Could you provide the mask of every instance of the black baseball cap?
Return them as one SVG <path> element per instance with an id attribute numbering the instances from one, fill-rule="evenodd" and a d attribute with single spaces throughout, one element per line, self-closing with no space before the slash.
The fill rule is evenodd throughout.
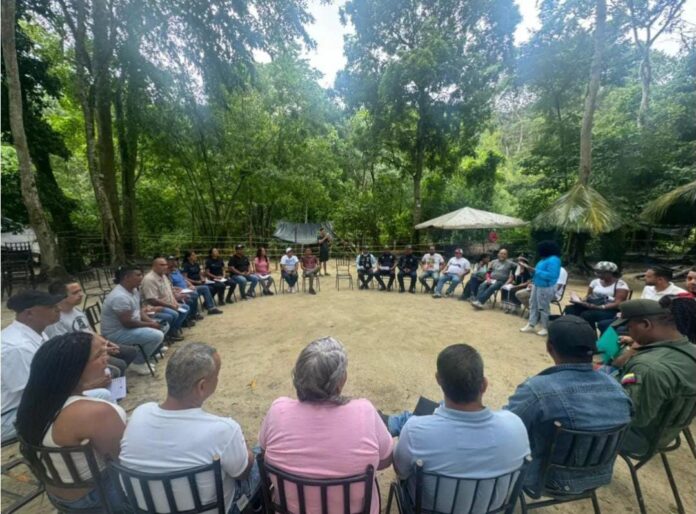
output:
<path id="1" fill-rule="evenodd" d="M 53 306 L 57 304 L 65 298 L 65 294 L 54 295 L 43 291 L 29 289 L 20 292 L 8 299 L 7 304 L 8 308 L 17 313 L 23 312 L 23 311 L 36 306 Z"/>
<path id="2" fill-rule="evenodd" d="M 616 327 L 626 324 L 630 319 L 637 318 L 644 318 L 662 315 L 671 313 L 668 309 L 663 308 L 657 301 L 646 299 L 637 299 L 622 302 L 619 306 L 621 314 L 621 318 L 613 322 L 611 326 Z"/>
<path id="3" fill-rule="evenodd" d="M 569 315 L 564 315 L 550 323 L 548 330 L 549 334 L 548 338 L 550 343 L 558 353 L 564 356 L 575 356 L 577 357 L 590 356 L 596 353 L 596 334 L 594 330 L 587 321 L 577 316 Z"/>

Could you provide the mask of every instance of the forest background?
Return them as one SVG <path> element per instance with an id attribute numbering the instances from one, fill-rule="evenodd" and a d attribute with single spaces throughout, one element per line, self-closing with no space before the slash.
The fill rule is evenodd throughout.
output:
<path id="1" fill-rule="evenodd" d="M 465 205 L 533 220 L 532 228 L 504 233 L 530 249 L 535 239 L 555 237 L 563 241 L 567 258 L 581 264 L 588 254 L 619 261 L 627 249 L 635 249 L 636 234 L 646 232 L 643 208 L 661 195 L 696 180 L 696 29 L 682 19 L 685 0 L 539 0 L 540 26 L 524 44 L 515 46 L 513 35 L 521 16 L 512 0 L 348 0 L 341 8 L 341 19 L 354 28 L 343 41 L 347 64 L 329 89 L 319 85 L 320 74 L 301 55 L 315 45 L 305 29 L 312 20 L 305 0 L 18 0 L 3 0 L 3 29 L 13 26 L 22 96 L 22 118 L 38 194 L 35 203 L 25 189 L 11 124 L 8 93 L 6 29 L 3 36 L 2 128 L 2 230 L 14 223 L 45 227 L 56 258 L 42 259 L 45 267 L 63 266 L 70 270 L 184 248 L 229 247 L 229 241 L 268 241 L 277 221 L 330 221 L 342 240 L 373 245 L 480 238 L 480 233 L 415 233 L 414 224 Z M 666 251 L 679 254 L 696 245 L 694 228 L 663 244 Z M 655 49 L 655 42 L 669 33 L 680 40 L 679 51 L 671 55 Z"/>

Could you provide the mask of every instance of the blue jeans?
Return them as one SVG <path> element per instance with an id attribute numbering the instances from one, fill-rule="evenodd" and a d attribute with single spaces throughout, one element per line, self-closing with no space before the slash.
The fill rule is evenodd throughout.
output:
<path id="1" fill-rule="evenodd" d="M 152 317 L 157 320 L 166 321 L 173 332 L 177 332 L 181 327 L 188 316 L 190 311 L 186 305 L 182 305 L 186 310 L 186 312 L 180 312 L 171 308 L 165 307 L 159 312 L 153 315 Z"/>
<path id="2" fill-rule="evenodd" d="M 504 281 L 497 280 L 489 285 L 485 283 L 480 286 L 478 294 L 477 299 L 481 304 L 485 304 L 488 299 L 500 289 L 505 283 Z"/>
<path id="3" fill-rule="evenodd" d="M 148 327 L 140 327 L 138 328 L 124 328 L 108 334 L 103 334 L 106 338 L 115 343 L 133 346 L 141 346 L 149 359 L 161 344 L 164 338 L 164 331 Z M 144 364 L 145 361 L 140 351 L 133 361 L 136 364 Z"/>
<path id="4" fill-rule="evenodd" d="M 451 282 L 446 293 L 448 295 L 452 294 L 452 292 L 456 289 L 457 285 L 462 281 L 462 277 L 455 273 L 444 273 L 438 280 L 437 285 L 435 289 L 435 294 L 440 295 L 443 287 L 446 282 Z"/>
<path id="5" fill-rule="evenodd" d="M 229 279 L 239 286 L 240 294 L 242 298 L 246 298 L 248 293 L 254 293 L 255 288 L 259 280 L 257 276 L 251 274 L 246 276 L 240 275 L 233 275 Z M 247 290 L 247 283 L 251 283 L 250 284 Z"/>
<path id="6" fill-rule="evenodd" d="M 432 278 L 433 282 L 433 287 L 435 286 L 439 278 L 440 274 L 440 270 L 425 270 L 420 276 L 418 280 L 421 282 L 426 289 L 431 289 L 427 282 L 427 278 Z"/>
<path id="7" fill-rule="evenodd" d="M 205 309 L 210 310 L 216 307 L 212 296 L 211 289 L 206 285 L 197 285 L 196 288 L 196 292 L 198 296 L 203 296 L 204 300 Z"/>
<path id="8" fill-rule="evenodd" d="M 236 489 L 232 504 L 227 514 L 240 514 L 240 511 L 237 506 L 236 502 L 240 499 L 242 495 L 246 495 L 247 499 L 251 500 L 260 493 L 261 480 L 257 462 L 255 460 L 249 475 L 246 479 L 235 481 Z M 262 450 L 258 446 L 253 450 L 255 455 Z"/>
<path id="9" fill-rule="evenodd" d="M 96 509 L 102 505 L 98 491 L 94 489 L 82 497 L 75 500 L 65 500 L 48 492 L 54 502 L 69 509 Z M 105 499 L 114 512 L 120 512 L 124 511 L 125 505 L 124 499 L 121 492 L 116 486 L 105 470 L 101 478 L 103 490 L 106 497 Z"/>
<path id="10" fill-rule="evenodd" d="M 199 294 L 196 292 L 192 293 L 187 294 L 188 299 L 186 304 L 189 308 L 189 314 L 188 314 L 191 319 L 195 319 L 198 313 L 198 304 Z"/>
<path id="11" fill-rule="evenodd" d="M 298 280 L 298 276 L 297 273 L 294 273 L 290 274 L 282 270 L 281 275 L 284 280 L 285 278 L 285 280 L 290 287 L 294 287 Z"/>

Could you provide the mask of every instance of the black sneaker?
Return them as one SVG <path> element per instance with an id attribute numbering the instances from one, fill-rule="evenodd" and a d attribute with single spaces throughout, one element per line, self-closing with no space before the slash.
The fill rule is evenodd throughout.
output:
<path id="1" fill-rule="evenodd" d="M 309 294 L 316 295 L 316 291 L 313 289 L 309 289 Z"/>
<path id="2" fill-rule="evenodd" d="M 207 311 L 208 314 L 211 315 L 221 314 L 223 313 L 220 309 L 216 308 L 212 308 Z"/>
<path id="3" fill-rule="evenodd" d="M 267 292 L 266 290 L 264 294 L 268 296 L 272 296 L 275 294 L 272 291 L 268 290 Z"/>

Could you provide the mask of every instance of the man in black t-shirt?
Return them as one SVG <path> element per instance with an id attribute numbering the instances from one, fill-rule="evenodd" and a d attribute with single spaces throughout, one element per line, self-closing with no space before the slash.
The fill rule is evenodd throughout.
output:
<path id="1" fill-rule="evenodd" d="M 327 272 L 327 263 L 329 259 L 329 252 L 332 239 L 331 237 L 323 227 L 321 227 L 317 238 L 317 242 L 319 246 L 319 256 L 320 266 L 323 266 L 324 272 L 324 276 L 329 275 Z"/>
<path id="2" fill-rule="evenodd" d="M 391 290 L 395 277 L 395 271 L 397 260 L 394 254 L 390 250 L 388 246 L 385 246 L 384 250 L 378 259 L 378 268 L 375 274 L 378 283 L 380 291 Z M 382 278 L 384 276 L 389 276 L 388 286 L 387 284 L 386 288 Z"/>
<path id="3" fill-rule="evenodd" d="M 404 276 L 409 275 L 411 278 L 410 283 L 409 292 L 413 294 L 415 293 L 415 287 L 417 276 L 417 272 L 419 264 L 419 261 L 413 253 L 412 247 L 410 245 L 406 247 L 405 252 L 399 259 L 398 263 L 399 273 L 398 271 L 399 292 L 401 293 L 405 292 L 404 283 Z"/>
<path id="4" fill-rule="evenodd" d="M 251 272 L 249 259 L 244 254 L 244 244 L 237 244 L 235 248 L 235 253 L 230 258 L 228 262 L 228 271 L 230 274 L 230 279 L 238 285 L 240 290 L 241 298 L 245 301 L 248 297 L 255 298 L 255 288 L 259 278 Z M 247 283 L 250 284 L 247 290 Z"/>

